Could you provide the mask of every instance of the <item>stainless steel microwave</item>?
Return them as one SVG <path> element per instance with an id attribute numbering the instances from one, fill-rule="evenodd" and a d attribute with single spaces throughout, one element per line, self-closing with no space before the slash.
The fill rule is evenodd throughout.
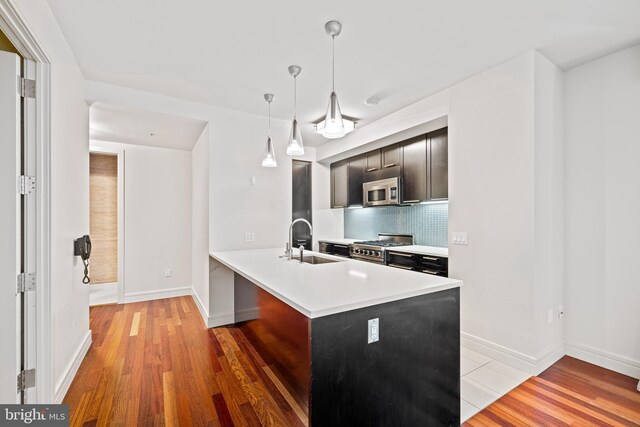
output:
<path id="1" fill-rule="evenodd" d="M 366 207 L 393 205 L 399 205 L 399 189 L 400 181 L 398 177 L 397 177 L 363 183 L 363 205 Z"/>

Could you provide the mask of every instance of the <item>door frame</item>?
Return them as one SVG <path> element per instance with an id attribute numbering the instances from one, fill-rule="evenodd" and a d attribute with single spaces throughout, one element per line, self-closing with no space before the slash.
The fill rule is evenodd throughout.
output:
<path id="1" fill-rule="evenodd" d="M 117 158 L 117 172 L 118 204 L 117 222 L 118 230 L 118 270 L 117 293 L 117 304 L 124 304 L 125 288 L 125 256 L 125 243 L 124 239 L 125 223 L 124 219 L 125 205 L 125 150 L 119 147 L 115 147 L 109 144 L 94 140 L 90 140 L 90 154 L 100 154 L 115 155 Z"/>
<path id="2" fill-rule="evenodd" d="M 36 169 L 37 189 L 35 197 L 36 213 L 36 345 L 36 402 L 28 403 L 48 403 L 54 401 L 54 382 L 52 364 L 52 343 L 51 276 L 51 124 L 51 63 L 50 59 L 39 43 L 12 0 L 0 0 L 0 28 L 24 58 L 35 62 L 36 95 L 35 104 L 35 117 L 24 120 L 35 120 Z"/>

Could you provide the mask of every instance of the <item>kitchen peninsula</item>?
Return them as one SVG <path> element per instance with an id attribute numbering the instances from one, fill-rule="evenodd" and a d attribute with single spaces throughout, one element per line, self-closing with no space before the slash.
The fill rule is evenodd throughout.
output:
<path id="1" fill-rule="evenodd" d="M 235 321 L 268 364 L 272 364 L 286 381 L 294 398 L 308 411 L 310 426 L 368 425 L 460 425 L 460 346 L 459 289 L 461 281 L 444 277 L 424 275 L 374 264 L 305 251 L 305 262 L 300 262 L 296 253 L 293 260 L 280 257 L 283 251 L 278 249 L 211 252 L 214 262 L 233 272 Z M 226 285 L 213 282 L 212 286 Z"/>

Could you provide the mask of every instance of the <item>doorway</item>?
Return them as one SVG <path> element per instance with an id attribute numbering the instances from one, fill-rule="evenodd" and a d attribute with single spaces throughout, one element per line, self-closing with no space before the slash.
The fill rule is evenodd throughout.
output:
<path id="1" fill-rule="evenodd" d="M 312 193 L 311 162 L 298 160 L 292 160 L 292 220 L 300 218 L 304 218 L 312 224 Z M 309 228 L 303 223 L 295 223 L 293 229 L 293 247 L 297 248 L 302 244 L 306 250 L 312 250 L 312 238 Z"/>
<path id="2" fill-rule="evenodd" d="M 89 268 L 90 286 L 90 305 L 96 305 L 116 303 L 119 277 L 118 256 L 118 156 L 110 153 L 90 153 L 90 233 L 92 241 L 92 250 Z"/>
<path id="3" fill-rule="evenodd" d="M 96 141 L 90 141 L 90 233 L 92 241 L 92 250 L 89 271 L 91 281 L 89 285 L 89 306 L 119 303 L 123 303 L 125 283 L 124 276 L 124 233 L 125 223 L 124 218 L 125 190 L 124 186 L 125 172 L 125 153 L 123 149 L 115 147 Z"/>

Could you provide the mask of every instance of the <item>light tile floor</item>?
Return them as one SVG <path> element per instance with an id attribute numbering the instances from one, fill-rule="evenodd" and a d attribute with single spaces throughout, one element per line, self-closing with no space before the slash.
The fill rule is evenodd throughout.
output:
<path id="1" fill-rule="evenodd" d="M 461 346 L 461 422 L 464 422 L 530 377 L 527 373 L 490 358 L 467 348 Z"/>

